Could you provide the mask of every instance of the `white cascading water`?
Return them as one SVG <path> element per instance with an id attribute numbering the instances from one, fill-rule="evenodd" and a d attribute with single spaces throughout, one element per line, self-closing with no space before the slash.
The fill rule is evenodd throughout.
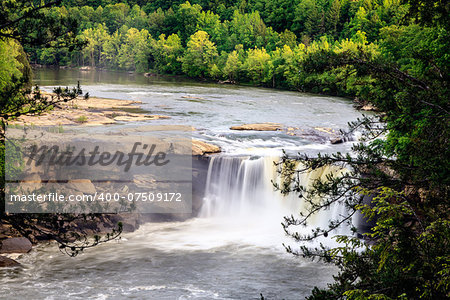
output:
<path id="1" fill-rule="evenodd" d="M 236 216 L 242 216 L 249 215 L 257 211 L 264 211 L 268 209 L 280 206 L 275 197 L 276 197 L 271 181 L 274 177 L 275 168 L 272 167 L 274 158 L 269 157 L 256 159 L 248 157 L 219 156 L 221 157 L 212 157 L 210 161 L 206 186 L 204 203 L 200 215 L 202 217 L 223 217 L 231 215 Z"/>
<path id="2" fill-rule="evenodd" d="M 272 182 L 279 182 L 279 177 L 276 171 L 275 161 L 279 161 L 280 157 L 272 157 L 268 156 L 256 158 L 250 157 L 216 156 L 211 158 L 209 166 L 204 201 L 200 216 L 204 218 L 230 218 L 234 220 L 244 220 L 248 221 L 264 219 L 266 223 L 271 223 L 279 229 L 284 216 L 292 215 L 297 216 L 300 211 L 305 211 L 306 205 L 304 200 L 294 193 L 284 196 L 279 191 L 275 191 Z M 329 221 L 345 214 L 345 208 L 341 205 L 334 205 L 311 217 L 308 225 L 313 228 L 318 227 L 326 228 Z M 332 167 L 324 167 L 302 175 L 300 181 L 303 186 L 308 187 L 317 179 L 325 180 L 328 174 L 339 172 Z M 344 228 L 335 233 L 348 234 L 349 230 Z M 296 228 L 296 230 L 306 232 L 304 228 Z"/>

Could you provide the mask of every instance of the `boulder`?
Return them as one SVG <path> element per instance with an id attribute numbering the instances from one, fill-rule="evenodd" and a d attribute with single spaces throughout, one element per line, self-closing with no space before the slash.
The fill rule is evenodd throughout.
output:
<path id="1" fill-rule="evenodd" d="M 74 180 L 69 180 L 66 187 L 74 190 L 79 191 L 85 194 L 94 194 L 96 191 L 96 189 L 92 182 L 88 179 L 72 179 Z"/>
<path id="2" fill-rule="evenodd" d="M 32 245 L 30 241 L 27 238 L 23 237 L 16 237 L 14 238 L 9 238 L 1 241 L 1 244 L 0 253 L 27 253 L 32 250 Z"/>
<path id="3" fill-rule="evenodd" d="M 80 67 L 79 70 L 84 71 L 89 71 L 93 69 L 93 67 L 87 66 L 82 66 L 84 67 Z"/>
<path id="4" fill-rule="evenodd" d="M 0 256 L 0 267 L 11 267 L 20 266 L 20 264 L 16 261 L 7 257 L 3 256 Z"/>
<path id="5" fill-rule="evenodd" d="M 378 111 L 378 109 L 374 106 L 370 104 L 367 104 L 363 106 L 359 109 L 361 110 L 366 111 Z"/>
<path id="6" fill-rule="evenodd" d="M 344 142 L 342 137 L 336 137 L 338 138 L 331 139 L 330 142 L 332 144 L 339 144 Z"/>
<path id="7" fill-rule="evenodd" d="M 221 148 L 215 145 L 209 144 L 205 142 L 197 140 L 192 140 L 192 155 L 202 155 L 206 154 L 217 153 L 221 152 Z"/>
<path id="8" fill-rule="evenodd" d="M 109 218 L 115 228 L 117 226 L 118 222 L 121 222 L 123 226 L 123 232 L 132 232 L 138 229 L 141 223 L 140 220 L 140 215 L 135 213 L 121 213 L 117 214 L 109 215 Z"/>
<path id="9" fill-rule="evenodd" d="M 264 131 L 277 131 L 282 129 L 282 125 L 278 123 L 273 123 L 268 122 L 264 123 L 261 123 L 245 124 L 238 126 L 233 126 L 229 128 L 232 130 L 245 130 Z"/>

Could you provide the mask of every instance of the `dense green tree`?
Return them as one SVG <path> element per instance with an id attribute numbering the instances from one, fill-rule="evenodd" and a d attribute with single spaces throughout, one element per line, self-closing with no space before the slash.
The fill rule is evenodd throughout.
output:
<path id="1" fill-rule="evenodd" d="M 152 35 L 157 36 L 161 35 L 165 30 L 166 14 L 161 8 L 157 8 L 159 9 L 153 12 L 148 15 L 148 21 L 149 31 Z"/>
<path id="2" fill-rule="evenodd" d="M 83 31 L 82 36 L 87 43 L 85 47 L 82 52 L 83 58 L 84 63 L 93 67 L 98 66 L 103 66 L 102 56 L 104 44 L 108 41 L 110 37 L 108 33 L 107 29 L 103 24 L 98 24 L 96 28 L 90 28 Z"/>
<path id="3" fill-rule="evenodd" d="M 132 70 L 138 72 L 143 72 L 147 71 L 149 67 L 150 43 L 151 37 L 148 31 L 144 29 L 140 31 L 134 28 L 130 28 L 127 32 L 125 36 L 124 43 L 120 47 L 118 54 L 118 63 L 120 68 L 127 70 Z"/>
<path id="4" fill-rule="evenodd" d="M 207 32 L 210 36 L 212 41 L 217 45 L 223 43 L 228 33 L 226 26 L 220 22 L 220 16 L 210 11 L 202 11 L 200 14 L 197 25 L 197 30 L 201 30 Z"/>
<path id="5" fill-rule="evenodd" d="M 164 34 L 160 35 L 158 40 L 152 40 L 151 48 L 151 53 L 153 57 L 154 61 L 154 66 L 157 71 L 161 73 L 172 74 L 181 74 L 181 62 L 179 59 L 183 54 L 183 48 L 180 39 L 177 34 L 172 34 L 166 38 Z"/>
<path id="6" fill-rule="evenodd" d="M 128 15 L 127 15 L 125 24 L 129 27 L 131 28 L 135 28 L 139 30 L 141 30 L 147 27 L 147 22 L 148 24 L 147 18 L 148 20 L 147 15 L 138 5 L 134 5 L 131 9 Z"/>
<path id="7" fill-rule="evenodd" d="M 271 87 L 275 88 L 276 87 L 287 87 L 285 75 L 286 68 L 287 62 L 286 64 L 286 59 L 289 54 L 287 53 L 292 53 L 291 49 L 288 45 L 284 45 L 282 48 L 278 48 L 271 53 L 271 62 L 273 69 L 272 82 Z"/>
<path id="8" fill-rule="evenodd" d="M 0 40 L 0 90 L 4 90 L 7 86 L 9 82 L 11 82 L 13 78 L 21 78 L 22 74 L 21 70 L 23 66 L 15 57 L 19 56 L 21 47 L 19 43 L 14 40 L 8 39 L 6 40 Z"/>
<path id="9" fill-rule="evenodd" d="M 341 17 L 341 13 L 342 1 L 340 0 L 332 0 L 329 8 L 326 14 L 326 26 L 328 30 L 331 34 L 336 34 L 337 32 L 339 22 Z"/>
<path id="10" fill-rule="evenodd" d="M 89 6 L 83 6 L 79 8 L 77 7 L 73 7 L 69 9 L 70 14 L 75 17 L 79 21 L 80 25 L 78 29 L 78 30 L 83 31 L 90 28 L 94 27 L 96 23 L 102 20 L 102 15 L 98 16 L 95 12 L 94 8 Z"/>
<path id="11" fill-rule="evenodd" d="M 266 47 L 266 42 L 267 28 L 260 16 L 258 12 L 253 12 L 249 14 L 242 14 L 238 11 L 235 11 L 232 19 L 229 26 L 230 38 L 235 40 L 235 44 L 229 45 L 233 48 L 238 44 L 242 44 L 246 50 L 252 47 Z"/>
<path id="12" fill-rule="evenodd" d="M 161 0 L 154 0 L 152 1 L 148 1 L 143 7 L 144 11 L 149 14 L 150 13 L 159 9 L 164 10 L 168 10 L 168 9 L 176 6 L 186 1 L 182 0 L 169 1 Z"/>
<path id="13" fill-rule="evenodd" d="M 306 46 L 303 44 L 299 44 L 298 46 L 292 49 L 289 47 L 284 47 L 283 49 L 282 56 L 285 62 L 283 67 L 284 71 L 284 76 L 286 79 L 286 84 L 292 89 L 298 90 L 302 90 L 303 82 L 303 74 L 300 69 L 301 66 L 306 55 Z"/>
<path id="14" fill-rule="evenodd" d="M 282 46 L 286 45 L 292 48 L 294 48 L 297 44 L 297 36 L 291 31 L 287 29 L 285 29 L 280 35 L 280 46 Z"/>
<path id="15" fill-rule="evenodd" d="M 290 29 L 291 28 L 295 18 L 295 11 L 293 9 L 299 0 L 249 0 L 249 6 L 252 11 L 259 11 L 266 24 L 274 28 L 275 30 L 280 32 L 286 29 Z"/>
<path id="16" fill-rule="evenodd" d="M 214 60 L 218 55 L 216 46 L 209 39 L 209 35 L 203 31 L 199 31 L 194 34 L 190 38 L 184 55 L 182 59 L 182 69 L 188 76 L 195 77 L 205 77 L 209 75 L 214 62 Z"/>
<path id="17" fill-rule="evenodd" d="M 201 15 L 202 7 L 197 4 L 191 5 L 187 0 L 185 3 L 181 4 L 178 10 L 176 11 L 175 16 L 176 23 L 175 30 L 183 41 L 187 41 L 190 36 L 194 34 L 197 30 L 197 25 L 199 21 Z"/>
<path id="18" fill-rule="evenodd" d="M 60 65 L 62 66 L 69 65 L 72 59 L 73 53 L 71 53 L 66 49 L 68 48 L 57 49 L 49 47 L 50 48 L 45 48 L 39 51 L 39 59 L 41 62 L 45 62 L 46 65 L 56 65 L 56 66 Z"/>
<path id="19" fill-rule="evenodd" d="M 224 75 L 227 76 L 230 81 L 235 81 L 237 78 L 238 73 L 241 68 L 242 64 L 239 57 L 238 52 L 235 50 L 228 54 L 227 58 L 226 63 L 223 70 Z"/>
<path id="20" fill-rule="evenodd" d="M 116 3 L 118 4 L 110 5 L 106 5 L 103 10 L 103 20 L 109 30 L 110 33 L 112 33 L 119 29 L 120 27 L 126 23 L 126 16 L 127 16 L 130 9 L 130 8 L 127 4 L 121 3 Z"/>
<path id="21" fill-rule="evenodd" d="M 294 33 L 299 35 L 300 33 L 308 36 L 315 37 L 319 36 L 325 32 L 325 15 L 324 8 L 321 4 L 321 0 L 320 2 L 312 0 L 301 0 L 295 9 L 295 16 L 293 28 Z"/>
<path id="22" fill-rule="evenodd" d="M 249 49 L 247 53 L 247 57 L 244 63 L 243 67 L 250 78 L 253 82 L 261 84 L 262 83 L 266 83 L 270 81 L 272 77 L 273 68 L 270 55 L 266 51 L 263 47 L 260 49 L 257 48 L 253 49 Z"/>
<path id="23" fill-rule="evenodd" d="M 123 36 L 117 31 L 111 35 L 107 37 L 102 46 L 102 50 L 101 54 L 102 60 L 104 66 L 109 68 L 114 69 L 118 68 L 117 62 L 118 63 L 117 59 L 119 54 L 120 46 L 124 43 L 123 40 Z"/>

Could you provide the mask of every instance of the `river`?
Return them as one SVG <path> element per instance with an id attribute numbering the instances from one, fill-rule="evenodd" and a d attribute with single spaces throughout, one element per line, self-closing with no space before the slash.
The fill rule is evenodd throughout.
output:
<path id="1" fill-rule="evenodd" d="M 281 149 L 310 153 L 340 151 L 349 151 L 352 142 L 335 145 L 287 135 L 282 132 L 233 132 L 228 127 L 245 123 L 278 122 L 286 126 L 301 128 L 328 127 L 336 130 L 345 129 L 347 123 L 361 116 L 348 99 L 261 88 L 201 83 L 178 78 L 145 77 L 140 75 L 122 73 L 68 70 L 43 70 L 35 71 L 35 82 L 48 91 L 55 86 L 74 86 L 78 81 L 91 96 L 142 101 L 142 110 L 148 113 L 166 115 L 172 119 L 152 121 L 161 124 L 194 125 L 196 138 L 214 142 L 222 147 L 223 153 L 211 159 L 205 191 L 204 205 L 198 217 L 182 222 L 147 223 L 134 232 L 123 234 L 121 239 L 88 250 L 73 259 L 60 253 L 55 244 L 42 244 L 17 259 L 24 267 L 17 269 L 0 269 L 0 299 L 260 299 L 260 292 L 268 299 L 304 299 L 314 286 L 326 286 L 336 271 L 332 266 L 293 257 L 285 252 L 282 243 L 293 244 L 284 234 L 280 224 L 283 216 L 297 212 L 303 206 L 297 197 L 284 198 L 272 189 L 270 180 L 277 178 L 272 163 L 281 153 Z M 334 214 L 342 213 L 337 207 L 316 218 L 315 225 L 323 225 Z M 94 131 L 110 130 L 117 126 L 138 126 L 142 123 L 123 123 L 88 129 Z M 312 174 L 303 180 L 306 184 L 318 176 L 326 176 L 327 169 L 318 174 Z"/>

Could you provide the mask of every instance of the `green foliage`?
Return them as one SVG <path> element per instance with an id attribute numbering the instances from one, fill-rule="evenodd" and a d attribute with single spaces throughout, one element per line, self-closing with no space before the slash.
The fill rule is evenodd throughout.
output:
<path id="1" fill-rule="evenodd" d="M 82 51 L 83 61 L 89 61 L 91 66 L 102 65 L 102 50 L 105 44 L 109 38 L 109 35 L 106 27 L 102 24 L 98 24 L 96 28 L 91 28 L 84 30 L 82 35 L 83 39 L 87 42 L 85 47 Z"/>
<path id="2" fill-rule="evenodd" d="M 148 61 L 150 50 L 149 46 L 151 37 L 146 29 L 139 31 L 135 28 L 131 28 L 126 32 L 124 43 L 120 47 L 118 53 L 118 59 L 119 67 L 123 69 L 136 71 L 139 72 L 145 72 L 148 68 Z"/>
<path id="3" fill-rule="evenodd" d="M 122 230 L 121 224 L 110 233 L 91 241 L 76 228 L 70 226 L 71 222 L 80 219 L 98 221 L 98 217 L 94 215 L 38 214 L 15 214 L 5 213 L 5 174 L 12 174 L 21 170 L 23 165 L 23 159 L 20 151 L 15 151 L 16 147 L 13 141 L 6 139 L 5 131 L 9 121 L 18 118 L 23 115 L 35 115 L 40 114 L 60 103 L 70 101 L 82 94 L 80 86 L 72 89 L 66 88 L 55 88 L 53 96 L 44 96 L 37 87 L 32 90 L 30 81 L 31 77 L 31 70 L 27 56 L 23 50 L 22 45 L 33 47 L 44 45 L 48 48 L 41 52 L 41 56 L 47 59 L 52 59 L 54 63 L 61 63 L 57 56 L 77 49 L 84 43 L 79 43 L 75 35 L 77 25 L 73 18 L 69 16 L 66 9 L 53 7 L 60 1 L 3 1 L 0 5 L 0 170 L 0 223 L 9 225 L 24 236 L 29 237 L 40 235 L 48 239 L 53 239 L 59 243 L 61 251 L 74 256 L 84 249 L 89 248 L 116 238 L 121 234 Z M 5 143 L 9 146 L 7 150 L 8 164 L 5 164 Z M 95 43 L 91 53 L 96 53 Z"/>
<path id="4" fill-rule="evenodd" d="M 235 50 L 228 54 L 227 58 L 226 63 L 223 70 L 224 75 L 226 76 L 232 81 L 236 80 L 239 70 L 241 69 L 242 63 L 240 60 L 238 53 L 236 50 Z"/>
<path id="5" fill-rule="evenodd" d="M 372 246 L 363 243 L 360 239 L 337 235 L 336 239 L 343 246 L 323 251 L 341 268 L 339 274 L 335 276 L 336 282 L 329 285 L 327 290 L 315 289 L 309 299 L 385 299 L 444 299 L 449 293 L 450 274 L 448 250 L 450 239 L 450 225 L 447 219 L 439 219 L 424 223 L 407 199 L 403 193 L 399 193 L 389 188 L 381 188 L 371 205 L 362 205 L 357 208 L 367 217 L 377 221 L 371 232 L 366 234 L 366 239 L 376 241 Z"/>
<path id="6" fill-rule="evenodd" d="M 73 34 L 77 28 L 77 20 L 70 16 L 65 8 L 57 8 L 53 7 L 58 1 L 43 0 L 38 2 L 16 0 L 18 1 L 2 1 L 0 4 L 0 37 L 13 39 L 27 46 L 46 45 L 51 44 L 58 47 L 65 46 L 70 46 L 73 50 L 77 44 L 76 38 Z"/>
<path id="7" fill-rule="evenodd" d="M 345 224 L 352 225 L 351 216 L 358 212 L 376 224 L 361 240 L 352 236 L 341 236 L 336 239 L 344 245 L 330 249 L 319 247 L 312 249 L 302 246 L 297 250 L 287 245 L 287 250 L 293 254 L 322 259 L 338 266 L 340 271 L 335 280 L 327 289 L 315 289 L 309 299 L 443 299 L 449 296 L 450 279 L 449 275 L 450 211 L 448 205 L 450 185 L 448 172 L 450 163 L 448 81 L 449 68 L 448 59 L 449 34 L 444 27 L 427 27 L 411 24 L 407 26 L 388 26 L 381 29 L 378 45 L 368 43 L 365 33 L 359 32 L 351 39 L 330 44 L 324 38 L 319 42 L 314 42 L 306 49 L 301 65 L 302 80 L 306 85 L 312 81 L 316 86 L 354 95 L 377 106 L 384 113 L 375 118 L 366 118 L 351 125 L 351 130 L 360 130 L 363 134 L 363 142 L 355 144 L 352 149 L 353 155 L 337 153 L 314 158 L 303 156 L 295 158 L 304 166 L 301 170 L 287 156 L 280 166 L 280 172 L 289 182 L 277 186 L 284 193 L 296 192 L 301 194 L 309 205 L 309 209 L 298 217 L 285 217 L 284 230 L 297 241 L 303 242 L 330 235 L 334 229 Z M 307 224 L 313 214 L 338 202 L 347 208 L 349 215 L 338 217 L 330 221 L 328 227 L 313 229 L 310 234 L 302 235 L 295 231 L 295 226 Z M 324 180 L 317 180 L 309 190 L 300 185 L 297 175 L 329 165 L 339 169 Z M 364 197 L 372 197 L 371 205 L 363 204 Z"/>
<path id="8" fill-rule="evenodd" d="M 20 45 L 16 41 L 12 40 L 8 40 L 4 41 L 0 40 L 0 91 L 3 91 L 7 86 L 14 78 L 18 78 L 22 76 L 21 69 L 22 65 L 16 58 L 19 54 Z"/>
<path id="9" fill-rule="evenodd" d="M 179 8 L 175 14 L 176 25 L 174 29 L 178 34 L 183 41 L 187 41 L 197 30 L 197 24 L 199 21 L 202 9 L 200 5 L 196 4 L 192 5 L 187 1 L 183 4 L 181 4 Z"/>
<path id="10" fill-rule="evenodd" d="M 258 83 L 262 83 L 270 81 L 272 77 L 273 67 L 271 62 L 271 58 L 264 48 L 260 49 L 254 48 L 256 49 L 250 49 L 247 54 L 248 54 L 243 67 L 250 78 L 253 82 Z"/>
<path id="11" fill-rule="evenodd" d="M 158 40 L 151 40 L 151 53 L 153 57 L 154 61 L 154 68 L 161 73 L 170 74 L 181 74 L 181 63 L 179 59 L 182 55 L 184 50 L 182 46 L 181 41 L 177 34 L 173 34 L 167 37 L 163 34 L 161 34 Z"/>
<path id="12" fill-rule="evenodd" d="M 213 65 L 213 61 L 218 55 L 216 47 L 213 42 L 209 41 L 209 35 L 203 31 L 199 31 L 192 35 L 189 41 L 184 55 L 182 59 L 182 68 L 183 72 L 189 76 L 194 77 L 203 77 L 208 76 Z"/>
<path id="13" fill-rule="evenodd" d="M 75 122 L 80 123 L 86 123 L 88 119 L 86 116 L 82 115 L 83 116 L 79 116 L 75 121 Z"/>
<path id="14" fill-rule="evenodd" d="M 102 18 L 111 34 L 117 30 L 125 24 L 127 16 L 130 10 L 130 8 L 127 4 L 123 3 L 118 3 L 113 5 L 110 4 L 105 6 L 102 12 Z"/>

